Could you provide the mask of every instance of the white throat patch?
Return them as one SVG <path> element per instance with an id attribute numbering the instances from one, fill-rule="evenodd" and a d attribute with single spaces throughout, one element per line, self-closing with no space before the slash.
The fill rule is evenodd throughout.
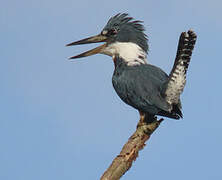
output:
<path id="1" fill-rule="evenodd" d="M 134 43 L 130 42 L 117 42 L 112 44 L 111 44 L 106 47 L 101 53 L 112 57 L 114 60 L 115 56 L 117 56 L 121 57 L 127 64 L 127 65 L 132 66 L 142 64 L 147 64 L 147 55 L 146 53 L 141 47 Z"/>

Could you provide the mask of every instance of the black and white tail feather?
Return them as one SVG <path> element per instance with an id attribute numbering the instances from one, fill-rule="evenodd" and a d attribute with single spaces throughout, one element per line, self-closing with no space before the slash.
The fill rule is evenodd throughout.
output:
<path id="1" fill-rule="evenodd" d="M 183 32 L 180 37 L 178 47 L 177 53 L 173 68 L 169 76 L 169 81 L 167 82 L 163 92 L 167 102 L 172 105 L 176 104 L 180 106 L 179 108 L 181 108 L 180 101 L 180 94 L 182 93 L 186 83 L 186 75 L 187 71 L 190 61 L 192 53 L 196 40 L 197 37 L 195 33 L 191 30 L 187 31 L 189 32 Z"/>

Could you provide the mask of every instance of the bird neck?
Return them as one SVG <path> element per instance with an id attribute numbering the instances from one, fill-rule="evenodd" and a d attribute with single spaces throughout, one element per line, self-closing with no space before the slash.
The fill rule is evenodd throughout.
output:
<path id="1" fill-rule="evenodd" d="M 114 65 L 115 67 L 115 71 L 113 72 L 118 71 L 121 69 L 126 69 L 124 68 L 128 66 L 126 62 L 121 58 L 119 56 L 115 56 L 117 57 L 113 58 Z"/>
<path id="2" fill-rule="evenodd" d="M 115 62 L 116 57 L 118 57 L 122 59 L 128 66 L 133 66 L 143 64 L 147 64 L 147 54 L 141 47 L 134 43 L 130 42 L 117 42 L 110 44 L 106 47 L 106 49 L 105 47 L 101 53 L 104 54 L 111 56 Z"/>

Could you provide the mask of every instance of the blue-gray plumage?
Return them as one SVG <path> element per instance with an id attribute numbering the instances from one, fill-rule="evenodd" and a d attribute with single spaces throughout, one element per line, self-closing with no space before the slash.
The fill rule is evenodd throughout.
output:
<path id="1" fill-rule="evenodd" d="M 142 21 L 136 20 L 137 21 L 132 21 L 133 19 L 132 17 L 128 17 L 128 14 L 124 13 L 122 14 L 118 14 L 111 18 L 110 19 L 107 24 L 104 28 L 102 32 L 108 32 L 108 36 L 111 35 L 112 35 L 112 33 L 118 32 L 118 36 L 114 36 L 110 39 L 110 43 L 117 42 L 132 42 L 137 44 L 146 52 L 147 52 L 149 47 L 148 48 L 147 40 L 148 40 L 146 35 L 144 32 L 144 26 L 140 23 L 142 23 Z"/>
<path id="2" fill-rule="evenodd" d="M 186 82 L 186 74 L 192 53 L 196 40 L 196 34 L 191 30 L 182 33 L 179 41 L 177 53 L 173 68 L 169 76 L 161 69 L 153 65 L 147 64 L 147 56 L 148 46 L 147 42 L 148 38 L 144 33 L 144 28 L 141 21 L 133 21 L 133 18 L 127 16 L 129 15 L 124 13 L 122 14 L 118 14 L 111 18 L 110 19 L 99 35 L 88 38 L 68 44 L 67 46 L 100 42 L 105 42 L 105 44 L 73 57 L 69 58 L 72 59 L 84 57 L 99 53 L 111 56 L 115 65 L 112 81 L 114 89 L 122 100 L 129 105 L 139 110 L 140 114 L 144 115 L 152 120 L 155 115 L 159 115 L 177 119 L 182 117 L 180 97 Z"/>
<path id="3" fill-rule="evenodd" d="M 182 116 L 179 106 L 174 106 L 172 111 L 170 113 L 169 111 L 171 108 L 169 104 L 166 101 L 163 95 L 164 94 L 163 89 L 165 82 L 169 81 L 169 76 L 163 71 L 159 68 L 155 66 L 147 64 L 136 66 L 128 66 L 121 58 L 117 57 L 115 60 L 115 68 L 112 79 L 113 86 L 115 90 L 121 99 L 126 103 L 132 106 L 140 111 L 154 115 L 160 115 L 169 117 L 177 119 Z"/>

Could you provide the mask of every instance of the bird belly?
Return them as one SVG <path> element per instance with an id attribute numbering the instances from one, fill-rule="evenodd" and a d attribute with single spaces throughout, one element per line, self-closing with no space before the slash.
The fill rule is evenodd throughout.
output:
<path id="1" fill-rule="evenodd" d="M 146 79 L 140 77 L 140 74 L 133 70 L 129 70 L 129 71 L 125 70 L 125 72 L 120 73 L 115 71 L 112 80 L 113 86 L 116 92 L 121 99 L 127 104 L 139 110 L 140 111 L 146 112 L 152 114 L 157 114 L 161 109 L 155 104 L 160 104 L 160 103 L 164 104 L 166 102 L 160 102 L 161 96 L 155 85 L 150 81 L 149 77 L 144 78 Z M 165 109 L 164 110 L 168 108 L 167 106 L 166 108 L 162 105 Z"/>

